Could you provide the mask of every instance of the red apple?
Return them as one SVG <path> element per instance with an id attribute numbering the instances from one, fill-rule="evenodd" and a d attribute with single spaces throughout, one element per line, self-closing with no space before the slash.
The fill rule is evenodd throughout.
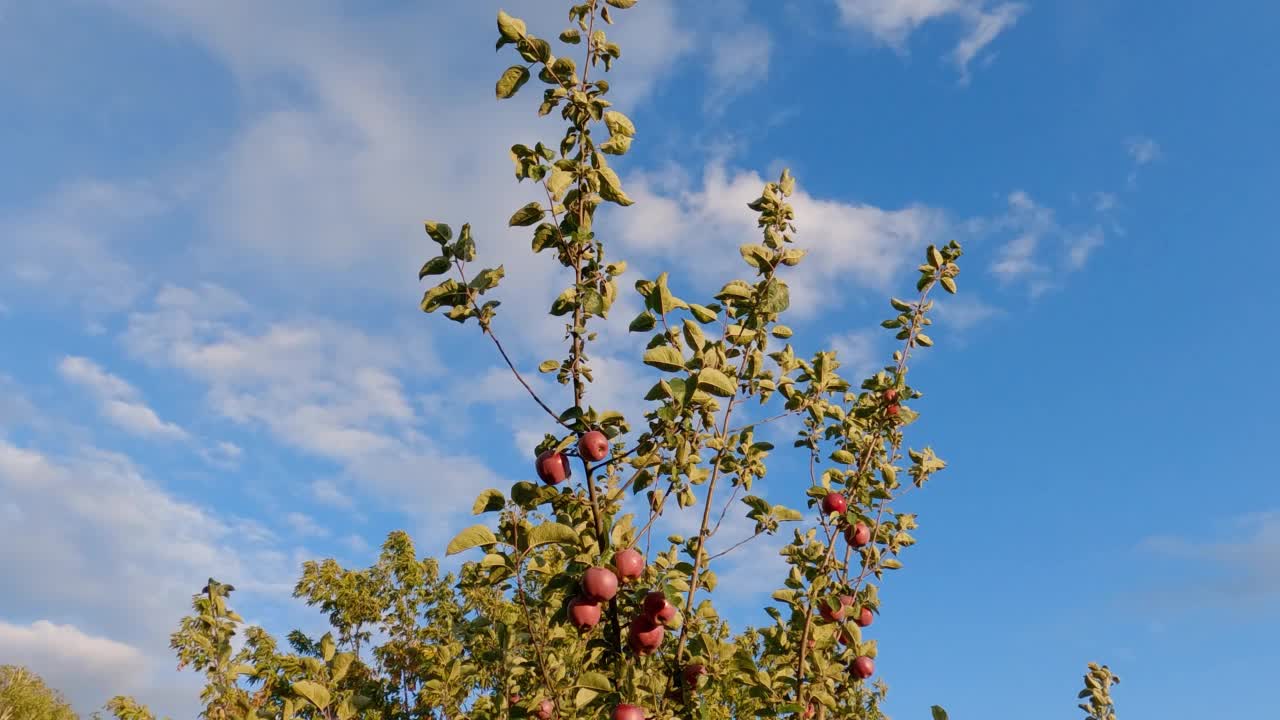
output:
<path id="1" fill-rule="evenodd" d="M 893 388 L 888 388 L 882 394 L 883 400 L 887 403 L 894 403 L 897 399 L 898 395 L 898 391 Z"/>
<path id="2" fill-rule="evenodd" d="M 614 598 L 618 589 L 618 578 L 611 569 L 600 567 L 593 567 L 586 570 L 582 580 L 582 589 L 586 597 L 597 602 L 606 602 Z"/>
<path id="3" fill-rule="evenodd" d="M 645 711 L 641 707 L 629 704 L 620 704 L 613 709 L 612 720 L 645 720 Z"/>
<path id="4" fill-rule="evenodd" d="M 861 656 L 854 660 L 851 668 L 854 675 L 861 680 L 865 680 L 873 675 L 875 667 L 874 660 L 869 657 Z"/>
<path id="5" fill-rule="evenodd" d="M 816 648 L 817 642 L 815 637 L 809 637 L 807 645 L 810 650 Z"/>
<path id="6" fill-rule="evenodd" d="M 803 717 L 807 719 L 813 717 L 816 711 L 814 704 L 811 701 L 803 713 Z"/>
<path id="7" fill-rule="evenodd" d="M 645 615 L 664 625 L 676 617 L 677 609 L 666 597 L 661 591 L 652 591 L 646 595 L 643 604 L 643 611 Z"/>
<path id="8" fill-rule="evenodd" d="M 838 635 L 838 640 L 840 644 L 844 645 L 848 645 L 852 643 L 852 635 L 842 628 L 841 629 Z"/>
<path id="9" fill-rule="evenodd" d="M 598 462 L 608 457 L 609 453 L 609 442 L 604 433 L 597 430 L 593 430 L 583 434 L 578 443 L 578 449 L 580 456 L 591 462 Z"/>
<path id="10" fill-rule="evenodd" d="M 871 610 L 866 607 L 862 607 L 859 614 L 854 621 L 859 627 L 868 627 L 873 623 L 874 616 Z"/>
<path id="11" fill-rule="evenodd" d="M 846 540 L 855 547 L 860 548 L 870 543 L 872 537 L 870 528 L 866 525 L 862 523 L 857 523 L 853 526 L 846 529 L 845 534 Z"/>
<path id="12" fill-rule="evenodd" d="M 538 476 L 546 485 L 556 485 L 571 477 L 571 468 L 568 458 L 561 453 L 548 450 L 538 456 L 535 467 Z"/>
<path id="13" fill-rule="evenodd" d="M 824 514 L 829 514 L 833 512 L 844 513 L 847 508 L 847 500 L 841 493 L 831 492 L 826 495 L 822 501 L 822 509 Z"/>
<path id="14" fill-rule="evenodd" d="M 593 600 L 583 597 L 575 597 L 568 604 L 568 616 L 571 623 L 581 631 L 588 630 L 598 624 L 601 618 L 601 609 L 599 604 Z"/>
<path id="15" fill-rule="evenodd" d="M 619 578 L 625 582 L 637 579 L 643 574 L 646 565 L 644 556 L 637 550 L 633 548 L 627 548 L 617 553 L 614 557 L 614 567 Z"/>
<path id="16" fill-rule="evenodd" d="M 841 621 L 845 618 L 846 612 L 846 608 L 853 604 L 855 600 L 851 595 L 842 595 L 839 599 L 840 607 L 833 611 L 825 601 L 821 602 L 819 608 L 820 614 L 826 621 L 831 622 Z"/>
<path id="17" fill-rule="evenodd" d="M 519 703 L 522 697 L 518 694 L 511 694 L 509 697 L 509 704 L 514 705 Z"/>
<path id="18" fill-rule="evenodd" d="M 685 667 L 682 672 L 682 677 L 685 687 L 691 690 L 696 689 L 700 677 L 708 674 L 707 668 L 703 665 L 699 664 L 692 664 Z"/>
<path id="19" fill-rule="evenodd" d="M 899 414 L 900 408 L 898 404 L 894 403 L 887 406 L 885 411 L 888 416 L 892 418 L 896 418 Z"/>
<path id="20" fill-rule="evenodd" d="M 660 647 L 665 635 L 665 628 L 653 619 L 643 615 L 634 619 L 630 624 L 628 642 L 631 649 L 640 655 L 650 655 Z"/>
<path id="21" fill-rule="evenodd" d="M 539 704 L 534 714 L 541 720 L 550 720 L 554 717 L 555 711 L 555 705 L 553 701 L 549 699 L 543 699 Z"/>

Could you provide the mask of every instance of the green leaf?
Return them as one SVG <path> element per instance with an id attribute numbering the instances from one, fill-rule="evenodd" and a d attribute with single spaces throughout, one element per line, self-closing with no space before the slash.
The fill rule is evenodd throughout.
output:
<path id="1" fill-rule="evenodd" d="M 773 506 L 772 514 L 780 521 L 786 522 L 799 521 L 803 519 L 803 514 L 797 510 L 780 506 Z"/>
<path id="2" fill-rule="evenodd" d="M 497 286 L 503 277 L 505 277 L 505 270 L 504 266 L 500 265 L 496 268 L 486 268 L 477 273 L 467 285 L 471 288 L 479 291 L 482 293 Z"/>
<path id="3" fill-rule="evenodd" d="M 941 268 L 944 261 L 942 255 L 934 245 L 930 245 L 927 249 L 927 256 L 929 264 L 936 268 Z"/>
<path id="4" fill-rule="evenodd" d="M 439 275 L 448 272 L 452 265 L 449 259 L 443 256 L 438 256 L 425 263 L 419 274 L 419 280 L 430 275 Z"/>
<path id="5" fill-rule="evenodd" d="M 586 672 L 579 676 L 577 684 L 580 687 L 589 688 L 604 692 L 609 692 L 613 690 L 613 686 L 608 677 L 601 673 L 595 672 Z"/>
<path id="6" fill-rule="evenodd" d="M 942 277 L 940 282 L 946 291 L 952 294 L 956 294 L 957 290 L 955 281 L 949 277 Z"/>
<path id="7" fill-rule="evenodd" d="M 569 44 L 578 44 L 581 40 L 581 33 L 576 29 L 567 29 L 560 34 L 559 37 L 560 41 Z"/>
<path id="8" fill-rule="evenodd" d="M 775 338 L 786 339 L 792 337 L 793 333 L 792 329 L 790 327 L 783 325 L 776 325 L 771 329 L 771 333 Z"/>
<path id="9" fill-rule="evenodd" d="M 451 540 L 446 549 L 446 555 L 453 555 L 475 547 L 493 544 L 497 542 L 497 538 L 486 525 L 475 525 L 463 530 Z"/>
<path id="10" fill-rule="evenodd" d="M 569 526 L 554 522 L 550 522 L 534 527 L 528 535 L 528 542 L 530 548 L 545 544 L 555 543 L 560 544 L 579 544 L 579 534 Z"/>
<path id="11" fill-rule="evenodd" d="M 320 645 L 321 657 L 326 663 L 332 660 L 337 647 L 330 632 L 326 634 L 321 638 Z"/>
<path id="12" fill-rule="evenodd" d="M 658 346 L 645 352 L 643 360 L 644 364 L 666 371 L 673 372 L 684 369 L 684 360 L 680 352 L 668 346 Z"/>
<path id="13" fill-rule="evenodd" d="M 302 680 L 292 684 L 291 688 L 294 693 L 308 701 L 318 709 L 323 711 L 327 708 L 331 701 L 331 696 L 329 690 L 323 686 L 315 682 L 306 680 Z"/>
<path id="14" fill-rule="evenodd" d="M 498 99 L 507 99 L 512 97 L 530 78 L 529 70 L 525 66 L 515 65 L 505 70 L 498 80 L 495 86 L 495 94 Z"/>
<path id="15" fill-rule="evenodd" d="M 856 461 L 855 456 L 850 451 L 843 449 L 839 449 L 830 454 L 830 459 L 838 464 L 851 465 Z"/>
<path id="16" fill-rule="evenodd" d="M 473 514 L 478 515 L 487 512 L 498 511 L 502 510 L 505 505 L 505 498 L 502 492 L 496 489 L 486 489 L 478 495 L 472 509 Z"/>
<path id="17" fill-rule="evenodd" d="M 607 4 L 613 7 L 621 9 L 627 9 L 632 7 L 636 4 L 637 0 L 606 0 Z"/>
<path id="18" fill-rule="evenodd" d="M 707 324 L 713 322 L 717 317 L 716 312 L 704 306 L 696 304 L 690 303 L 689 308 L 691 312 L 697 321 L 703 324 Z"/>
<path id="19" fill-rule="evenodd" d="M 646 310 L 637 316 L 629 325 L 629 331 L 634 332 L 646 332 L 652 330 L 656 325 L 656 317 Z"/>
<path id="20" fill-rule="evenodd" d="M 449 225 L 432 221 L 426 221 L 425 226 L 427 234 L 440 245 L 444 245 L 451 241 L 452 237 L 452 232 Z"/>
<path id="21" fill-rule="evenodd" d="M 528 226 L 538 222 L 542 219 L 545 211 L 538 202 L 530 202 L 514 213 L 509 220 L 509 226 Z"/>
<path id="22" fill-rule="evenodd" d="M 893 297 L 890 301 L 892 307 L 900 312 L 908 312 L 912 310 L 912 306 L 906 302 Z"/>
<path id="23" fill-rule="evenodd" d="M 475 244 L 472 236 L 470 224 L 466 222 L 461 228 L 458 241 L 454 244 L 453 253 L 454 255 L 465 262 L 469 262 L 475 259 Z"/>
<path id="24" fill-rule="evenodd" d="M 337 720 L 350 720 L 356 716 L 358 710 L 349 698 L 343 700 L 339 705 L 336 712 Z"/>
<path id="25" fill-rule="evenodd" d="M 512 17 L 500 9 L 497 18 L 497 25 L 501 37 L 511 42 L 519 40 L 527 31 L 525 21 Z"/>
<path id="26" fill-rule="evenodd" d="M 586 688 L 580 688 L 575 695 L 574 700 L 575 707 L 582 708 L 598 697 L 600 693 L 594 689 Z"/>
<path id="27" fill-rule="evenodd" d="M 490 553 L 485 555 L 479 563 L 481 567 L 508 567 L 509 565 L 507 557 L 499 553 Z"/>
<path id="28" fill-rule="evenodd" d="M 620 112 L 612 111 L 606 111 L 603 115 L 603 119 L 611 135 L 622 135 L 630 137 L 634 137 L 637 132 L 632 122 L 627 116 Z"/>
<path id="29" fill-rule="evenodd" d="M 601 152 L 613 155 L 623 155 L 628 152 L 632 143 L 632 137 L 625 135 L 618 134 L 611 137 L 603 143 L 598 146 Z"/>
<path id="30" fill-rule="evenodd" d="M 551 175 L 547 181 L 547 188 L 554 199 L 558 201 L 562 198 L 565 191 L 574 181 L 574 175 L 557 167 L 553 169 Z"/>
<path id="31" fill-rule="evenodd" d="M 759 308 L 762 312 L 771 313 L 781 313 L 789 307 L 789 290 L 786 284 L 779 280 L 773 278 L 766 287 Z"/>
<path id="32" fill-rule="evenodd" d="M 698 387 L 714 395 L 722 397 L 731 397 L 736 393 L 736 383 L 724 373 L 714 368 L 704 368 L 698 374 L 697 383 Z"/>
<path id="33" fill-rule="evenodd" d="M 539 365 L 538 368 L 539 372 L 544 373 L 548 373 L 556 371 L 560 366 L 562 362 L 555 360 L 546 360 Z"/>
<path id="34" fill-rule="evenodd" d="M 348 652 L 344 652 L 335 655 L 331 664 L 330 673 L 331 681 L 335 683 L 339 682 L 345 678 L 351 666 L 355 659 L 355 654 Z"/>
<path id="35" fill-rule="evenodd" d="M 932 720 L 949 720 L 947 712 L 941 706 L 935 705 L 931 707 Z"/>
<path id="36" fill-rule="evenodd" d="M 606 167 L 600 167 L 597 171 L 600 182 L 600 196 L 607 201 L 613 202 L 618 205 L 624 207 L 634 204 L 633 200 L 622 190 L 620 178 L 612 168 Z"/>
<path id="37" fill-rule="evenodd" d="M 915 338 L 916 343 L 924 347 L 932 347 L 933 343 L 932 339 L 927 335 L 922 333 L 918 333 Z"/>

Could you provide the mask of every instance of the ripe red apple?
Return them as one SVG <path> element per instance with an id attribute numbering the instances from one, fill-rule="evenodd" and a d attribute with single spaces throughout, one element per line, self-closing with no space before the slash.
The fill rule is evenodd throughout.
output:
<path id="1" fill-rule="evenodd" d="M 564 455 L 548 449 L 538 456 L 535 467 L 538 476 L 546 485 L 556 485 L 571 477 L 571 468 L 568 458 Z"/>
<path id="2" fill-rule="evenodd" d="M 568 606 L 568 616 L 571 623 L 580 630 L 588 630 L 598 624 L 601 618 L 601 609 L 599 604 L 593 600 L 582 596 L 571 599 Z"/>
<path id="3" fill-rule="evenodd" d="M 875 667 L 874 660 L 869 657 L 861 656 L 854 660 L 851 668 L 854 675 L 860 679 L 865 680 L 873 675 Z"/>
<path id="4" fill-rule="evenodd" d="M 843 645 L 847 645 L 851 644 L 852 640 L 852 636 L 842 627 L 838 635 L 838 642 Z"/>
<path id="5" fill-rule="evenodd" d="M 847 501 L 843 494 L 832 492 L 826 495 L 822 501 L 822 509 L 824 514 L 829 514 L 833 512 L 844 513 L 847 508 Z"/>
<path id="6" fill-rule="evenodd" d="M 855 598 L 849 595 L 842 595 L 839 599 L 840 607 L 833 611 L 825 601 L 821 602 L 819 608 L 820 614 L 826 621 L 831 622 L 842 621 L 845 617 L 846 609 L 855 602 Z"/>
<path id="7" fill-rule="evenodd" d="M 845 534 L 846 540 L 857 549 L 866 545 L 871 542 L 871 529 L 866 525 L 862 523 L 857 523 L 853 526 L 846 529 Z"/>
<path id="8" fill-rule="evenodd" d="M 608 457 L 609 453 L 609 442 L 603 431 L 593 430 L 583 434 L 578 443 L 578 449 L 580 456 L 591 462 L 598 462 Z"/>
<path id="9" fill-rule="evenodd" d="M 898 395 L 898 391 L 893 388 L 888 388 L 882 394 L 883 400 L 887 403 L 894 403 L 897 399 Z"/>
<path id="10" fill-rule="evenodd" d="M 522 697 L 518 694 L 511 694 L 509 697 L 509 704 L 514 705 L 519 703 Z"/>
<path id="11" fill-rule="evenodd" d="M 661 591 L 652 591 L 646 595 L 643 604 L 644 614 L 656 621 L 664 625 L 674 619 L 677 613 L 677 609 L 666 597 Z"/>
<path id="12" fill-rule="evenodd" d="M 645 711 L 641 707 L 629 704 L 619 704 L 612 713 L 612 720 L 645 720 Z"/>
<path id="13" fill-rule="evenodd" d="M 632 650 L 641 655 L 650 655 L 660 647 L 665 635 L 665 628 L 652 618 L 643 615 L 631 620 L 628 643 Z"/>
<path id="14" fill-rule="evenodd" d="M 809 718 L 813 717 L 816 711 L 814 704 L 811 701 L 803 713 L 803 717 L 807 720 Z"/>
<path id="15" fill-rule="evenodd" d="M 685 687 L 691 690 L 696 689 L 699 678 L 708 674 L 707 668 L 703 665 L 699 664 L 692 664 L 685 667 L 682 672 L 682 677 Z"/>
<path id="16" fill-rule="evenodd" d="M 582 580 L 582 589 L 586 597 L 597 602 L 606 602 L 614 598 L 618 589 L 618 578 L 611 569 L 600 567 L 593 567 L 586 570 Z"/>
<path id="17" fill-rule="evenodd" d="M 873 613 L 869 608 L 863 607 L 854 621 L 859 627 L 867 627 L 872 624 L 874 617 Z"/>
<path id="18" fill-rule="evenodd" d="M 894 403 L 886 407 L 885 411 L 888 416 L 892 418 L 896 418 L 899 414 L 900 408 L 898 404 Z"/>
<path id="19" fill-rule="evenodd" d="M 554 717 L 555 711 L 555 705 L 553 701 L 549 699 L 543 699 L 539 704 L 535 712 L 536 716 L 541 720 L 550 720 Z"/>
<path id="20" fill-rule="evenodd" d="M 619 578 L 625 582 L 637 579 L 643 574 L 646 565 L 644 556 L 637 550 L 633 548 L 627 548 L 617 553 L 614 557 L 614 567 Z"/>

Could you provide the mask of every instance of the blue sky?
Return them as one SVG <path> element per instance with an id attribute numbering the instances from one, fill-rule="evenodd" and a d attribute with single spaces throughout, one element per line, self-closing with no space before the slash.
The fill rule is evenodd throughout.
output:
<path id="1" fill-rule="evenodd" d="M 1121 676 L 1121 711 L 1154 717 L 1263 716 L 1265 676 L 1280 637 L 1280 493 L 1268 443 L 1280 394 L 1269 322 L 1280 298 L 1269 269 L 1280 173 L 1280 107 L 1272 96 L 1280 10 L 1252 3 L 987 2 L 983 0 L 794 0 L 783 2 L 643 0 L 621 18 L 615 101 L 641 129 L 632 154 L 618 164 L 636 205 L 601 222 L 637 276 L 679 268 L 678 291 L 693 298 L 741 272 L 734 247 L 756 236 L 746 202 L 785 165 L 797 175 L 800 240 L 813 254 L 797 271 L 793 324 L 807 353 L 830 344 L 855 368 L 873 368 L 889 348 L 878 328 L 888 294 L 905 294 L 922 247 L 956 237 L 967 244 L 961 295 L 939 308 L 937 348 L 915 363 L 915 383 L 927 392 L 912 442 L 932 445 L 952 466 L 910 504 L 923 524 L 902 572 L 885 582 L 876 633 L 894 717 L 921 717 L 938 702 L 959 718 L 1076 718 L 1073 696 L 1087 660 L 1109 662 Z M 422 219 L 475 224 L 483 261 L 508 265 L 498 332 L 526 369 L 555 354 L 558 326 L 539 315 L 564 282 L 504 220 L 531 192 L 512 180 L 506 146 L 554 136 L 532 113 L 531 96 L 497 105 L 491 84 L 508 59 L 492 52 L 496 3 L 140 0 L 0 1 L 0 338 L 0 574 L 0 661 L 31 664 L 88 711 L 119 691 L 180 717 L 192 715 L 196 679 L 174 674 L 166 636 L 208 575 L 236 584 L 243 615 L 277 632 L 321 628 L 320 617 L 288 599 L 301 560 L 328 556 L 366 565 L 388 530 L 407 528 L 431 554 L 463 523 L 475 492 L 529 477 L 528 448 L 548 428 L 479 336 L 418 312 L 415 272 L 429 251 Z M 634 411 L 647 378 L 621 308 L 599 351 L 595 402 Z M 718 595 L 740 623 L 758 617 L 777 543 L 764 540 L 727 559 Z M 547 37 L 562 29 L 560 4 L 510 0 L 503 5 Z M 764 490 L 772 501 L 801 503 L 795 462 L 779 457 Z M 712 259 L 688 266 L 681 254 L 691 246 Z"/>

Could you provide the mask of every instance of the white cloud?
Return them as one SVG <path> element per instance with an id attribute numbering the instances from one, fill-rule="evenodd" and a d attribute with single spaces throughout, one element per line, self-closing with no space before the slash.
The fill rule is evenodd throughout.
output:
<path id="1" fill-rule="evenodd" d="M 341 477 L 312 482 L 313 499 L 332 506 L 346 507 L 352 500 L 337 482 L 354 486 L 443 533 L 452 513 L 469 508 L 476 492 L 497 482 L 493 472 L 479 460 L 442 445 L 427 435 L 424 423 L 407 396 L 397 373 L 409 370 L 428 377 L 440 366 L 429 348 L 397 337 L 381 336 L 319 318 L 254 323 L 243 313 L 244 302 L 225 289 L 208 286 L 200 289 L 164 288 L 151 306 L 132 314 L 123 339 L 127 349 L 146 362 L 178 369 L 207 388 L 206 399 L 211 409 L 223 418 L 248 427 L 264 427 L 278 442 L 313 457 L 331 461 L 341 470 Z M 430 482 L 433 492 L 422 492 L 422 482 Z"/>
<path id="2" fill-rule="evenodd" d="M 970 63 L 1002 32 L 1014 25 L 1027 8 L 1024 3 L 1008 2 L 993 5 L 986 0 L 835 0 L 842 23 L 848 27 L 868 33 L 877 40 L 903 53 L 909 36 L 925 24 L 946 19 L 958 20 L 966 27 L 965 33 L 949 55 L 961 74 L 962 80 L 967 83 Z"/>
<path id="3" fill-rule="evenodd" d="M 1191 567 L 1201 569 L 1194 581 L 1200 591 L 1193 593 L 1173 589 L 1161 594 L 1164 602 L 1179 605 L 1219 605 L 1238 609 L 1269 610 L 1275 607 L 1275 599 L 1280 596 L 1280 509 L 1246 513 L 1231 519 L 1216 537 L 1201 535 L 1194 537 L 1175 535 L 1160 535 L 1146 538 L 1138 546 L 1145 551 L 1177 560 L 1193 561 Z"/>
<path id="4" fill-rule="evenodd" d="M 323 537 L 329 535 L 329 530 L 318 523 L 311 516 L 300 512 L 292 511 L 286 513 L 283 518 L 285 522 L 292 530 L 297 535 L 304 538 L 319 537 Z"/>
<path id="5" fill-rule="evenodd" d="M 958 332 L 963 332 L 991 318 L 1003 314 L 1002 310 L 985 302 L 971 294 L 966 294 L 962 291 L 959 295 L 946 297 L 937 301 L 936 313 L 943 326 Z"/>
<path id="6" fill-rule="evenodd" d="M 838 360 L 841 364 L 840 372 L 843 377 L 855 383 L 875 373 L 887 362 L 887 356 L 882 356 L 880 338 L 880 333 L 874 330 L 861 330 L 838 335 L 828 340 L 829 347 L 836 351 Z"/>
<path id="7" fill-rule="evenodd" d="M 8 624 L 19 618 L 42 618 L 51 624 L 31 626 L 28 631 L 60 645 L 51 650 L 37 644 L 23 645 L 21 652 L 7 653 L 6 660 L 21 663 L 53 662 L 48 653 L 66 651 L 78 633 L 100 640 L 85 641 L 81 663 L 107 663 L 106 657 L 118 659 L 122 673 L 136 664 L 127 647 L 145 649 L 149 672 L 128 674 L 143 699 L 162 698 L 171 705 L 154 708 L 178 716 L 193 716 L 196 692 L 177 695 L 173 688 L 190 686 L 189 678 L 175 676 L 167 647 L 169 634 L 188 610 L 191 597 L 212 574 L 263 600 L 289 598 L 291 566 L 270 545 L 270 533 L 255 535 L 247 524 L 218 516 L 206 508 L 178 499 L 145 477 L 129 458 L 87 446 L 63 457 L 0 439 L 0 497 L 5 498 L 5 535 L 23 538 L 21 543 L 0 543 L 0 575 L 16 580 L 0 585 L 0 607 Z M 106 686 L 63 684 L 83 713 L 100 706 L 106 698 L 95 694 Z M 114 692 L 131 690 L 127 682 L 112 688 Z M 73 673 L 82 667 L 68 661 L 66 671 Z M 77 631 L 54 627 L 73 622 Z M 0 639 L 6 651 L 15 646 Z"/>
<path id="8" fill-rule="evenodd" d="M 1141 136 L 1128 139 L 1126 146 L 1129 154 L 1136 165 L 1141 166 L 1153 162 L 1161 157 L 1161 150 L 1159 144 L 1152 138 Z"/>
<path id="9" fill-rule="evenodd" d="M 74 626 L 40 620 L 24 625 L 13 624 L 0 619 L 0 648 L 4 648 L 5 662 L 21 657 L 23 665 L 43 678 L 48 685 L 64 692 L 72 703 L 85 707 L 100 706 L 105 699 L 114 695 L 132 692 L 139 687 L 139 678 L 150 672 L 150 663 L 142 651 L 131 645 L 87 633 Z"/>
<path id="10" fill-rule="evenodd" d="M 100 413 L 112 423 L 133 434 L 146 437 L 156 437 L 180 439 L 187 437 L 187 433 L 179 426 L 161 420 L 154 410 L 143 402 L 137 389 L 122 379 L 106 371 L 88 358 L 73 356 L 65 356 L 58 365 L 59 374 L 68 382 L 78 385 L 93 394 L 98 402 Z"/>
<path id="11" fill-rule="evenodd" d="M 77 302 L 89 314 L 126 308 L 145 287 L 145 279 L 125 260 L 116 233 L 163 212 L 165 204 L 155 189 L 144 183 L 115 183 L 98 180 L 68 181 L 42 204 L 10 217 L 0 217 L 0 249 L 7 258 L 0 277 L 9 276 L 6 284 L 15 292 L 27 289 L 39 298 L 40 303 L 58 305 Z"/>
<path id="12" fill-rule="evenodd" d="M 1040 204 L 1024 191 L 1018 190 L 1007 197 L 1008 210 L 1000 216 L 969 222 L 969 230 L 978 235 L 998 237 L 1010 232 L 1014 236 L 999 247 L 989 269 L 1004 282 L 1025 281 L 1034 296 L 1054 286 L 1057 274 L 1081 270 L 1093 252 L 1104 244 L 1105 232 L 1097 225 L 1083 229 L 1064 226 L 1059 222 L 1053 209 Z M 1045 247 L 1045 241 L 1056 241 L 1059 247 Z"/>
<path id="13" fill-rule="evenodd" d="M 733 31 L 711 36 L 711 60 L 709 66 L 711 89 L 704 101 L 704 109 L 717 116 L 732 98 L 749 90 L 767 79 L 773 46 L 772 39 L 766 27 L 753 24 L 745 24 Z"/>
<path id="14" fill-rule="evenodd" d="M 1163 155 L 1160 146 L 1154 139 L 1143 136 L 1137 136 L 1126 140 L 1126 149 L 1134 165 L 1127 176 L 1127 187 L 1132 190 L 1136 187 L 1139 169 L 1160 159 Z"/>
<path id="15" fill-rule="evenodd" d="M 745 205 L 758 197 L 766 181 L 754 171 L 728 171 L 719 161 L 704 168 L 700 188 L 681 172 L 669 171 L 641 174 L 629 178 L 628 187 L 637 204 L 610 221 L 631 256 L 667 259 L 704 289 L 718 290 L 722 283 L 752 271 L 738 258 L 738 245 L 760 241 L 755 215 Z M 815 197 L 804 191 L 801 178 L 791 199 L 797 215 L 797 245 L 810 253 L 798 267 L 787 269 L 784 276 L 790 286 L 794 315 L 807 318 L 822 307 L 840 301 L 851 289 L 886 289 L 913 257 L 945 230 L 945 215 L 939 210 L 915 204 L 891 211 L 868 205 Z M 702 259 L 699 263 L 688 263 L 685 240 L 697 236 Z"/>

